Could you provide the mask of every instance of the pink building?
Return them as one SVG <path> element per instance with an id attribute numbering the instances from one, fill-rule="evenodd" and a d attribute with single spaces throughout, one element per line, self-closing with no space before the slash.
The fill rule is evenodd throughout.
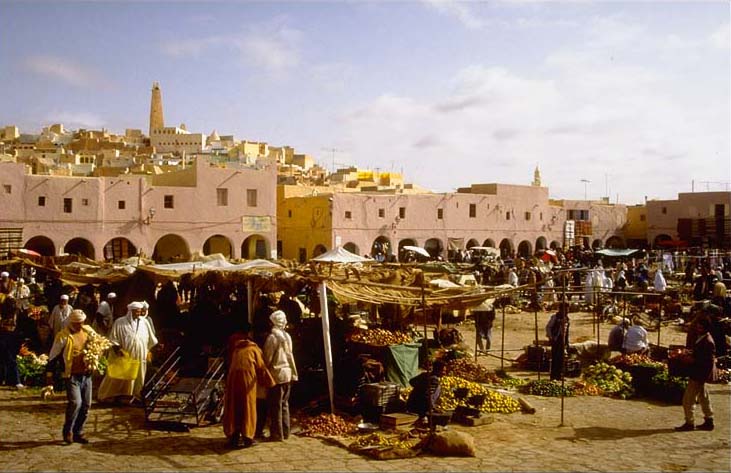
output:
<path id="1" fill-rule="evenodd" d="M 276 164 L 267 162 L 256 166 L 233 168 L 215 167 L 202 158 L 192 167 L 177 172 L 151 176 L 133 175 L 114 177 L 60 177 L 28 174 L 24 164 L 0 163 L 0 228 L 21 228 L 24 247 L 45 255 L 80 254 L 95 259 L 115 260 L 139 254 L 151 256 L 158 262 L 187 261 L 194 254 L 220 253 L 233 258 L 269 258 L 276 235 Z"/>
<path id="2" fill-rule="evenodd" d="M 729 222 L 731 222 L 731 192 L 693 192 L 691 193 L 679 193 L 677 200 L 655 200 L 647 201 L 647 239 L 654 247 L 679 245 L 684 246 L 705 246 L 719 248 L 731 248 L 731 231 L 729 231 Z"/>

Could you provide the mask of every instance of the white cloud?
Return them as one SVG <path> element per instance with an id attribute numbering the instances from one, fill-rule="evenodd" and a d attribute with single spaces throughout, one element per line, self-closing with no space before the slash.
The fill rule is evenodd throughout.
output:
<path id="1" fill-rule="evenodd" d="M 731 25 L 728 21 L 711 34 L 709 39 L 712 45 L 718 48 L 723 49 L 731 49 Z"/>
<path id="2" fill-rule="evenodd" d="M 91 112 L 54 111 L 48 114 L 45 119 L 45 122 L 50 123 L 60 123 L 70 129 L 84 128 L 91 129 L 95 129 L 103 127 L 105 124 L 105 120 L 99 116 Z"/>
<path id="3" fill-rule="evenodd" d="M 48 55 L 36 55 L 26 59 L 24 63 L 25 67 L 38 74 L 53 78 L 64 82 L 75 87 L 83 87 L 104 88 L 108 86 L 109 82 L 100 72 L 93 68 L 61 57 Z"/>
<path id="4" fill-rule="evenodd" d="M 469 29 L 478 29 L 485 26 L 485 21 L 478 17 L 472 10 L 468 2 L 456 0 L 423 0 L 427 5 L 439 12 L 455 18 L 466 27 Z"/>

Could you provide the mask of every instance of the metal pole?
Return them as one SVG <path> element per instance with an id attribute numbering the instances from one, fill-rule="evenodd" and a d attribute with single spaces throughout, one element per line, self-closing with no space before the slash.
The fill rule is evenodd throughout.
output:
<path id="1" fill-rule="evenodd" d="M 504 354 L 505 346 L 504 348 L 505 342 L 505 305 L 503 305 L 502 310 L 502 316 L 501 339 L 501 371 L 504 371 Z"/>
<path id="2" fill-rule="evenodd" d="M 659 349 L 661 342 L 661 324 L 663 309 L 664 302 L 664 298 L 661 297 L 659 306 L 659 310 L 657 326 L 657 343 Z"/>
<path id="3" fill-rule="evenodd" d="M 564 337 L 563 349 L 564 351 L 563 363 L 561 369 L 561 387 L 562 385 L 561 394 L 561 416 L 560 427 L 564 426 L 565 399 L 564 393 L 565 387 L 564 370 L 565 372 L 565 351 L 566 347 L 565 338 L 565 332 L 566 324 L 568 317 L 568 303 L 565 298 L 566 286 L 566 282 L 564 278 L 563 286 L 563 290 L 564 294 L 563 299 L 566 304 L 566 311 L 565 315 L 562 319 L 563 328 L 561 332 L 563 338 Z"/>

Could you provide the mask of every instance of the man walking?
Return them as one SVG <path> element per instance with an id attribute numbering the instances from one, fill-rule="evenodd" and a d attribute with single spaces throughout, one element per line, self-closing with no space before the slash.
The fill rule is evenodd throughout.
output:
<path id="1" fill-rule="evenodd" d="M 701 409 L 704 415 L 704 423 L 698 426 L 697 429 L 710 431 L 714 429 L 713 412 L 707 387 L 706 382 L 715 380 L 715 345 L 710 332 L 712 324 L 710 318 L 702 314 L 692 322 L 691 328 L 692 356 L 693 360 L 690 369 L 689 381 L 683 396 L 682 402 L 685 416 L 685 423 L 674 430 L 679 431 L 691 431 L 696 429 L 694 422 L 694 411 L 696 402 L 700 403 Z"/>
<path id="2" fill-rule="evenodd" d="M 288 439 L 290 432 L 290 416 L 288 403 L 292 382 L 297 380 L 298 376 L 293 354 L 291 337 L 285 330 L 287 323 L 286 315 L 283 311 L 277 310 L 270 315 L 270 320 L 272 324 L 272 329 L 264 344 L 264 358 L 267 366 L 276 383 L 269 391 L 267 396 L 270 425 L 270 441 L 282 441 Z"/>

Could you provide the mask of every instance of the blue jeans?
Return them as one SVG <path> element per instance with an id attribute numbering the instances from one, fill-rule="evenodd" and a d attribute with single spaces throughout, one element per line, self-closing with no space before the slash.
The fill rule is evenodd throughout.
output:
<path id="1" fill-rule="evenodd" d="M 270 438 L 273 440 L 283 440 L 289 438 L 290 428 L 290 418 L 288 402 L 291 388 L 291 383 L 280 383 L 269 389 L 267 398 L 268 402 L 268 410 L 270 422 Z"/>
<path id="2" fill-rule="evenodd" d="M 67 404 L 63 434 L 67 435 L 72 432 L 74 436 L 82 435 L 84 426 L 92 400 L 92 384 L 91 375 L 72 375 L 66 380 L 67 392 Z"/>

